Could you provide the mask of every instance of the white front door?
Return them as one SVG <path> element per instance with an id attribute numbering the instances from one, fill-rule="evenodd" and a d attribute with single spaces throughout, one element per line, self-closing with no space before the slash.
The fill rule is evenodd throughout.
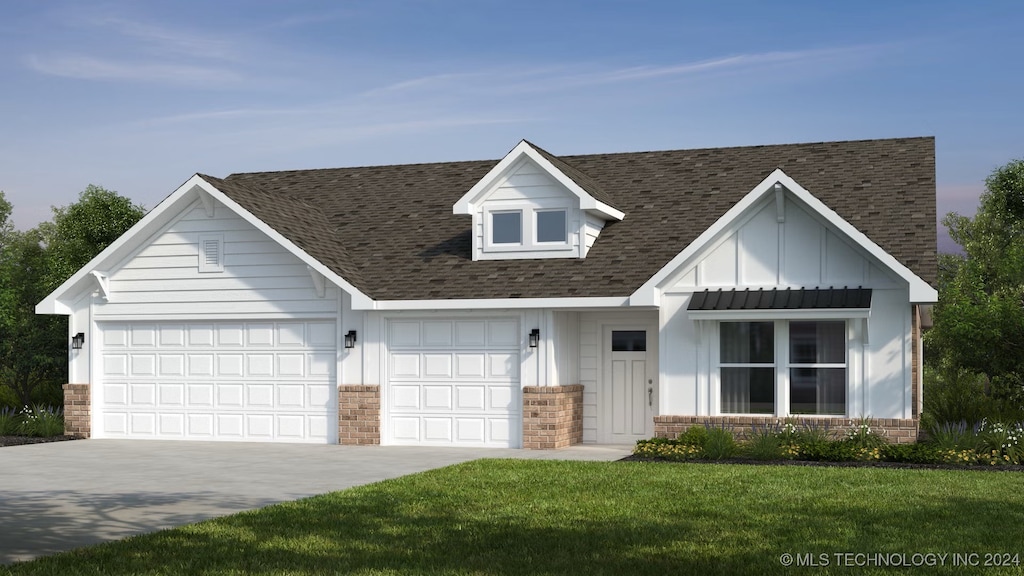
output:
<path id="1" fill-rule="evenodd" d="M 652 327 L 636 326 L 612 326 L 605 328 L 604 350 L 606 359 L 604 372 L 605 392 L 605 437 L 607 442 L 618 444 L 631 444 L 640 439 L 653 437 L 653 418 L 657 411 L 657 389 L 656 332 Z"/>

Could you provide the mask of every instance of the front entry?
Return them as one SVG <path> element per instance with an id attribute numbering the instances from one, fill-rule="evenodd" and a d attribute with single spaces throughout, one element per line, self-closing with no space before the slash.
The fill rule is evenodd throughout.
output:
<path id="1" fill-rule="evenodd" d="M 653 421 L 658 401 L 657 378 L 657 332 L 652 327 L 638 326 L 606 326 L 604 342 L 605 359 L 604 368 L 605 442 L 617 444 L 631 444 L 641 439 L 653 437 Z"/>

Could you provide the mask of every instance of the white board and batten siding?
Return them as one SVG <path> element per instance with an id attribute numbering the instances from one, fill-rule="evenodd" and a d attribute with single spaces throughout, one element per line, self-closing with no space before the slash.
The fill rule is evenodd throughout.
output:
<path id="1" fill-rule="evenodd" d="M 665 282 L 660 303 L 662 349 L 674 351 L 660 355 L 660 371 L 663 375 L 661 414 L 715 415 L 711 387 L 714 338 L 717 333 L 709 320 L 700 325 L 689 318 L 685 309 L 694 291 L 722 289 L 865 287 L 874 290 L 869 320 L 848 320 L 850 343 L 848 354 L 848 415 L 881 418 L 910 418 L 910 322 L 909 289 L 907 283 L 788 194 L 780 220 L 774 197 L 754 206 L 749 214 L 687 262 Z"/>
<path id="2" fill-rule="evenodd" d="M 438 318 L 420 319 L 403 317 L 386 320 L 386 388 L 383 394 L 385 442 L 393 444 L 517 447 L 521 444 L 521 417 L 522 407 L 520 371 L 521 341 L 519 318 Z"/>

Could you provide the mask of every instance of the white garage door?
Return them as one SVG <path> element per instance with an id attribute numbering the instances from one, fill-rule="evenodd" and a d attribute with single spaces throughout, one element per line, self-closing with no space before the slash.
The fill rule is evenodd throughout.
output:
<path id="1" fill-rule="evenodd" d="M 94 401 L 96 437 L 332 443 L 337 441 L 335 322 L 328 321 L 188 323 L 101 323 L 102 384 Z"/>
<path id="2" fill-rule="evenodd" d="M 386 436 L 392 444 L 413 444 L 518 447 L 521 435 L 520 354 L 520 338 L 518 320 L 512 319 L 464 320 L 460 319 L 402 320 L 388 321 L 388 385 L 385 399 L 387 425 Z"/>

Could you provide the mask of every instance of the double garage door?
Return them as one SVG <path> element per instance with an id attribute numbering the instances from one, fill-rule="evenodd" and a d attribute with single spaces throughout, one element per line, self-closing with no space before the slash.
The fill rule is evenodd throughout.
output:
<path id="1" fill-rule="evenodd" d="M 390 320 L 387 324 L 387 388 L 384 395 L 385 441 L 394 444 L 408 444 L 519 447 L 521 435 L 520 347 L 521 338 L 517 319 L 458 319 Z"/>
<path id="2" fill-rule="evenodd" d="M 101 361 L 102 385 L 94 394 L 94 429 L 96 437 L 332 443 L 337 441 L 336 378 L 336 329 L 334 321 L 186 323 L 101 323 Z"/>

